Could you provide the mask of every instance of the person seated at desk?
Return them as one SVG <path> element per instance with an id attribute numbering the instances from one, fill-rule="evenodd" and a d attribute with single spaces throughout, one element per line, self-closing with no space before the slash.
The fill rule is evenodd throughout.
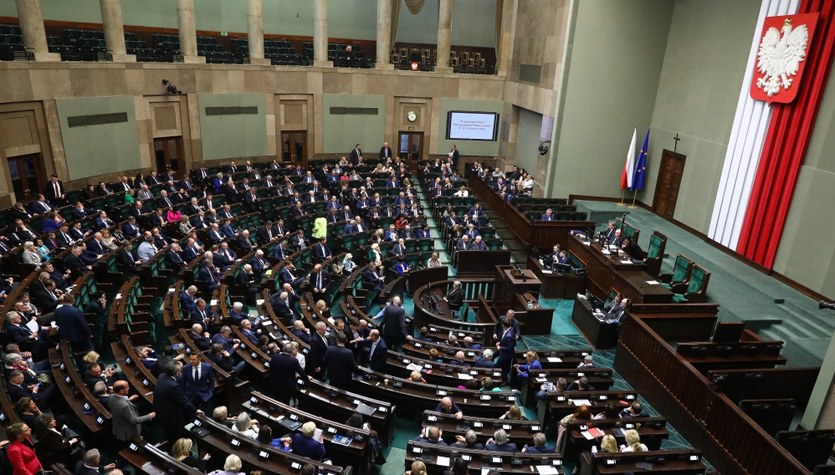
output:
<path id="1" fill-rule="evenodd" d="M 631 300 L 625 298 L 618 301 L 616 300 L 612 307 L 610 309 L 605 316 L 605 320 L 610 323 L 619 323 L 623 315 L 630 309 L 631 305 Z"/>
<path id="2" fill-rule="evenodd" d="M 511 374 L 511 387 L 515 389 L 520 389 L 525 379 L 529 377 L 529 373 L 536 370 L 541 370 L 542 366 L 539 360 L 537 353 L 532 351 L 525 352 L 526 363 L 521 365 L 517 364 L 513 365 L 515 370 Z"/>
<path id="3" fill-rule="evenodd" d="M 541 385 L 539 390 L 536 395 L 536 399 L 539 401 L 545 401 L 547 396 L 547 392 L 553 392 L 558 394 L 564 392 L 569 384 L 566 379 L 562 377 L 558 378 L 556 383 L 552 383 L 547 381 Z"/>
<path id="4" fill-rule="evenodd" d="M 477 442 L 477 436 L 476 432 L 470 429 L 466 431 L 464 435 L 456 435 L 456 442 L 450 445 L 453 447 L 464 448 L 468 449 L 481 450 L 484 448 L 483 444 Z"/>
<path id="5" fill-rule="evenodd" d="M 472 250 L 471 249 L 471 244 L 468 236 L 465 234 L 457 241 L 455 246 L 455 250 L 464 251 Z"/>
<path id="6" fill-rule="evenodd" d="M 466 361 L 466 357 L 464 352 L 462 351 L 457 351 L 454 356 L 455 357 L 451 360 L 450 364 L 462 366 L 470 366 L 470 364 Z"/>
<path id="7" fill-rule="evenodd" d="M 297 455 L 309 458 L 316 461 L 322 461 L 328 459 L 323 440 L 323 435 L 320 435 L 318 441 L 313 438 L 317 428 L 315 422 L 309 421 L 301 425 L 300 432 L 295 433 L 289 437 L 280 438 L 280 443 L 286 448 L 290 450 Z"/>
<path id="8" fill-rule="evenodd" d="M 546 445 L 547 439 L 544 433 L 539 432 L 534 434 L 533 439 L 533 446 L 524 445 L 521 452 L 530 453 L 539 453 L 543 454 L 548 453 L 554 453 L 554 448 L 549 447 Z"/>
<path id="9" fill-rule="evenodd" d="M 433 426 L 427 426 L 423 431 L 421 435 L 414 439 L 415 441 L 420 442 L 429 443 L 442 446 L 448 445 L 443 441 L 442 436 L 442 430 L 437 427 Z"/>
<path id="10" fill-rule="evenodd" d="M 588 368 L 595 368 L 594 360 L 593 355 L 588 354 L 584 356 L 582 361 L 578 364 L 577 368 L 579 369 Z"/>
<path id="11" fill-rule="evenodd" d="M 435 362 L 439 363 L 443 363 L 444 361 L 442 357 L 440 356 L 440 352 L 435 348 L 431 348 L 429 351 L 429 360 Z"/>
<path id="12" fill-rule="evenodd" d="M 461 289 L 461 281 L 455 280 L 452 287 L 445 297 L 444 296 L 444 300 L 448 303 L 450 310 L 454 313 L 458 311 L 462 307 L 464 300 L 464 295 Z"/>
<path id="13" fill-rule="evenodd" d="M 459 407 L 455 403 L 452 398 L 447 396 L 441 399 L 441 400 L 435 408 L 435 412 L 439 412 L 443 414 L 454 415 L 459 420 L 463 417 L 463 413 Z"/>
<path id="14" fill-rule="evenodd" d="M 487 250 L 487 246 L 481 238 L 481 236 L 476 236 L 470 248 L 471 251 L 485 251 Z"/>
<path id="15" fill-rule="evenodd" d="M 493 359 L 494 354 L 493 350 L 488 348 L 489 349 L 484 349 L 481 355 L 476 355 L 474 358 L 474 366 L 482 368 L 495 368 L 495 363 Z"/>
<path id="16" fill-rule="evenodd" d="M 375 261 L 373 265 L 366 268 L 363 272 L 363 283 L 372 285 L 374 290 L 378 292 L 384 288 L 385 284 L 385 277 L 382 265 L 380 261 Z"/>
<path id="17" fill-rule="evenodd" d="M 487 441 L 484 448 L 489 451 L 504 452 L 514 452 L 518 451 L 517 445 L 515 443 L 509 442 L 509 438 L 504 429 L 499 429 L 494 432 L 494 436 Z"/>
<path id="18" fill-rule="evenodd" d="M 644 452 L 648 451 L 647 446 L 641 443 L 639 433 L 634 429 L 628 429 L 624 434 L 626 444 L 621 446 L 621 453 L 638 452 Z"/>
<path id="19" fill-rule="evenodd" d="M 395 265 L 394 270 L 398 276 L 402 276 L 408 274 L 411 270 L 408 264 L 405 260 L 404 256 L 399 256 L 398 261 Z"/>
<path id="20" fill-rule="evenodd" d="M 540 220 L 545 221 L 554 221 L 556 220 L 556 216 L 553 212 L 552 208 L 547 208 L 545 213 L 541 214 Z"/>
<path id="21" fill-rule="evenodd" d="M 642 418 L 648 416 L 643 410 L 641 403 L 635 400 L 631 405 L 621 411 L 619 415 L 621 419 Z"/>
<path id="22" fill-rule="evenodd" d="M 421 372 L 419 371 L 412 371 L 410 374 L 409 379 L 414 382 L 422 383 L 426 383 L 427 382 L 423 377 Z"/>
<path id="23" fill-rule="evenodd" d="M 632 241 L 630 237 L 624 236 L 621 241 L 621 247 L 623 251 L 633 259 L 643 261 L 646 259 L 646 254 L 636 243 Z"/>
<path id="24" fill-rule="evenodd" d="M 188 438 L 180 438 L 173 443 L 171 451 L 171 455 L 173 459 L 186 465 L 205 473 L 205 465 L 212 455 L 207 452 L 199 461 L 192 453 L 193 441 Z"/>
<path id="25" fill-rule="evenodd" d="M 605 243 L 609 245 L 613 241 L 615 237 L 616 227 L 616 223 L 613 221 L 609 221 L 608 226 L 606 229 L 600 232 L 600 240 Z"/>
<path id="26" fill-rule="evenodd" d="M 465 349 L 474 350 L 479 350 L 483 347 L 480 344 L 474 343 L 473 339 L 471 336 L 467 336 L 465 337 L 464 337 L 460 346 Z"/>
<path id="27" fill-rule="evenodd" d="M 583 376 L 569 384 L 565 391 L 589 391 L 594 389 L 592 385 L 588 381 L 587 377 Z"/>
<path id="28" fill-rule="evenodd" d="M 479 390 L 482 392 L 502 392 L 502 388 L 494 382 L 492 378 L 488 376 L 486 376 L 480 379 L 480 386 Z M 509 413 L 505 413 L 501 418 L 505 418 Z"/>

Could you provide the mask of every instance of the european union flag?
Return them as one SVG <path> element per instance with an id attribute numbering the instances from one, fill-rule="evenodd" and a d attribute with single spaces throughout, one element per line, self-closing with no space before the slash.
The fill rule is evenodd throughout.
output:
<path id="1" fill-rule="evenodd" d="M 638 159 L 635 165 L 632 183 L 632 190 L 636 191 L 644 188 L 646 179 L 647 152 L 650 130 L 648 129 L 645 136 Z"/>

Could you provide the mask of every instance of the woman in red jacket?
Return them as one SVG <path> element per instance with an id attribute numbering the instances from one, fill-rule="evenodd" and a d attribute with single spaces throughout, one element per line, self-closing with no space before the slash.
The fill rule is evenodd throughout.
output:
<path id="1" fill-rule="evenodd" d="M 13 475 L 36 475 L 42 472 L 43 468 L 35 453 L 34 445 L 30 438 L 31 434 L 31 430 L 27 424 L 23 423 L 16 423 L 9 428 L 8 433 L 11 442 L 7 448 L 7 453 L 9 461 L 13 469 Z"/>

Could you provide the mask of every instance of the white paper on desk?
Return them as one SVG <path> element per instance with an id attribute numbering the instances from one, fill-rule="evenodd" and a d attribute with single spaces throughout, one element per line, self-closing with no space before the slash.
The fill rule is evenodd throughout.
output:
<path id="1" fill-rule="evenodd" d="M 572 404 L 578 407 L 582 405 L 591 406 L 591 402 L 587 399 L 571 399 Z"/>
<path id="2" fill-rule="evenodd" d="M 451 466 L 450 465 L 450 459 L 449 457 L 441 456 L 437 456 L 436 460 L 436 464 L 439 465 L 447 467 Z"/>
<path id="3" fill-rule="evenodd" d="M 542 475 L 558 475 L 559 473 L 556 467 L 555 467 L 551 465 L 537 465 L 536 468 L 539 474 Z"/>
<path id="4" fill-rule="evenodd" d="M 622 259 L 619 261 L 623 264 L 632 264 L 632 261 L 628 259 Z"/>
<path id="5" fill-rule="evenodd" d="M 660 283 L 658 281 L 654 280 L 653 280 L 646 281 L 647 284 L 652 285 L 659 285 Z"/>
<path id="6" fill-rule="evenodd" d="M 216 299 L 211 299 L 210 304 L 210 306 L 217 306 L 218 304 L 218 300 Z"/>
<path id="7" fill-rule="evenodd" d="M 264 299 L 257 299 L 256 301 L 256 305 L 259 306 L 263 306 L 263 305 L 265 301 Z"/>
<path id="8" fill-rule="evenodd" d="M 606 255 L 610 255 L 610 251 L 608 249 L 604 248 L 601 250 L 602 254 Z"/>
<path id="9" fill-rule="evenodd" d="M 464 380 L 469 380 L 473 379 L 472 375 L 465 373 L 458 373 L 458 378 Z"/>
<path id="10" fill-rule="evenodd" d="M 547 361 L 550 363 L 558 363 L 562 362 L 562 359 L 558 357 L 556 357 L 550 356 L 552 357 L 547 357 Z"/>
<path id="11" fill-rule="evenodd" d="M 591 243 L 590 241 L 582 241 L 582 245 L 583 244 L 590 247 Z"/>
<path id="12" fill-rule="evenodd" d="M 543 274 L 547 274 L 549 275 L 554 273 L 550 270 L 546 269 L 542 269 L 541 273 L 542 272 Z"/>
<path id="13" fill-rule="evenodd" d="M 547 380 L 547 378 L 543 378 L 545 377 L 541 378 L 536 378 L 536 381 L 539 383 L 545 383 Z"/>
<path id="14" fill-rule="evenodd" d="M 410 363 L 407 367 L 408 370 L 411 371 L 422 371 L 424 366 L 413 363 Z"/>
<path id="15" fill-rule="evenodd" d="M 39 329 L 39 324 L 36 318 L 32 318 L 26 323 L 26 327 L 30 329 L 33 333 L 37 333 Z"/>

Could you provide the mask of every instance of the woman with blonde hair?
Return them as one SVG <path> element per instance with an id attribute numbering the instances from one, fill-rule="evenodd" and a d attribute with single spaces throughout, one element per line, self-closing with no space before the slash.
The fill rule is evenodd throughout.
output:
<path id="1" fill-rule="evenodd" d="M 426 383 L 426 381 L 423 377 L 421 372 L 419 371 L 413 371 L 410 375 L 409 379 L 414 382 L 425 383 Z"/>
<path id="2" fill-rule="evenodd" d="M 607 434 L 601 440 L 599 452 L 610 453 L 615 453 L 619 452 L 616 438 L 610 434 Z"/>
<path id="3" fill-rule="evenodd" d="M 380 249 L 380 245 L 377 243 L 373 243 L 370 247 L 368 254 L 368 258 L 369 262 L 375 262 L 379 261 L 382 262 L 383 258 Z"/>
<path id="4" fill-rule="evenodd" d="M 634 429 L 628 429 L 624 434 L 626 444 L 621 446 L 621 452 L 644 452 L 648 451 L 648 447 L 640 442 L 640 436 L 638 432 Z"/>
<path id="5" fill-rule="evenodd" d="M 210 475 L 245 475 L 240 470 L 242 466 L 242 461 L 238 456 L 234 454 L 230 454 L 226 459 L 224 463 L 223 470 L 216 470 L 210 473 Z"/>
<path id="6" fill-rule="evenodd" d="M 100 356 L 97 352 L 93 351 L 88 351 L 83 357 L 83 361 L 86 365 L 90 365 L 98 362 L 100 358 Z"/>
<path id="7" fill-rule="evenodd" d="M 410 467 L 410 470 L 405 472 L 405 475 L 427 475 L 427 469 L 425 464 L 421 461 L 417 460 L 412 463 Z"/>
<path id="8" fill-rule="evenodd" d="M 208 461 L 211 456 L 207 453 L 199 462 L 191 453 L 193 442 L 190 438 L 181 438 L 176 440 L 172 446 L 171 453 L 172 458 L 184 464 L 201 471 L 205 470 L 206 461 Z"/>
<path id="9" fill-rule="evenodd" d="M 429 258 L 427 262 L 427 266 L 428 268 L 432 268 L 441 267 L 442 265 L 437 252 L 433 252 L 430 258 Z"/>
<path id="10" fill-rule="evenodd" d="M 118 244 L 116 238 L 110 234 L 109 230 L 104 229 L 100 231 L 102 238 L 102 243 L 107 249 L 114 250 L 118 249 Z"/>

